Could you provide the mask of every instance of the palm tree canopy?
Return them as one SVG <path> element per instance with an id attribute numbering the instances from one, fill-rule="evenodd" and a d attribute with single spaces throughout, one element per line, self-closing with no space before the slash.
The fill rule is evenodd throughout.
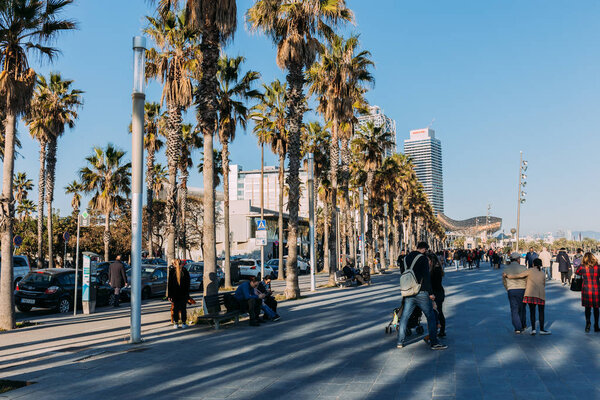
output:
<path id="1" fill-rule="evenodd" d="M 331 26 L 341 21 L 353 21 L 353 12 L 346 7 L 345 0 L 259 0 L 247 11 L 247 19 L 252 30 L 262 29 L 277 45 L 277 63 L 280 68 L 287 68 L 290 64 L 303 65 L 308 67 L 312 64 L 321 45 L 318 40 L 319 35 L 327 37 L 334 35 Z"/>
<path id="2" fill-rule="evenodd" d="M 223 163 L 221 153 L 217 149 L 213 149 L 214 176 L 214 186 L 215 188 L 219 186 L 221 182 L 220 176 L 224 175 L 223 174 Z M 203 155 L 199 162 L 198 167 L 198 172 L 203 174 L 204 168 L 204 157 Z"/>
<path id="3" fill-rule="evenodd" d="M 76 210 L 80 208 L 81 198 L 81 193 L 84 189 L 84 186 L 79 182 L 74 180 L 65 187 L 65 194 L 72 194 L 73 198 L 71 204 L 73 209 Z"/>
<path id="4" fill-rule="evenodd" d="M 233 141 L 235 138 L 235 128 L 238 123 L 245 129 L 249 111 L 245 104 L 246 100 L 260 97 L 260 91 L 252 89 L 253 83 L 260 78 L 260 73 L 253 71 L 247 71 L 240 80 L 240 66 L 246 59 L 241 56 L 231 58 L 224 54 L 218 61 L 217 79 L 218 83 L 217 93 L 219 133 L 221 143 Z"/>
<path id="5" fill-rule="evenodd" d="M 153 174 L 154 180 L 153 178 L 152 186 L 154 193 L 158 196 L 161 191 L 163 190 L 164 186 L 167 181 L 168 171 L 166 167 L 158 163 L 153 166 Z"/>
<path id="6" fill-rule="evenodd" d="M 384 151 L 388 147 L 392 145 L 392 138 L 391 134 L 383 129 L 383 127 L 376 127 L 373 122 L 369 122 L 360 126 L 356 133 L 356 136 L 352 142 L 352 146 L 355 148 L 360 160 L 367 171 L 375 171 L 382 164 Z"/>
<path id="7" fill-rule="evenodd" d="M 180 162 L 180 170 L 185 171 L 189 170 L 189 168 L 193 167 L 193 161 L 191 156 L 193 150 L 198 149 L 203 147 L 203 138 L 200 131 L 192 126 L 192 124 L 182 124 L 182 144 Z"/>
<path id="8" fill-rule="evenodd" d="M 146 102 L 144 108 L 145 133 L 144 138 L 144 147 L 146 150 L 155 152 L 160 150 L 163 147 L 164 143 L 160 138 L 160 130 L 159 130 L 161 114 L 161 108 L 159 103 L 153 102 Z"/>
<path id="9" fill-rule="evenodd" d="M 13 185 L 15 194 L 14 195 L 15 199 L 20 203 L 27 198 L 27 192 L 33 189 L 33 181 L 27 177 L 26 173 L 22 172 L 18 172 L 14 177 L 14 181 Z"/>
<path id="10" fill-rule="evenodd" d="M 2 0 L 0 4 L 0 65 L 2 69 L 0 76 L 0 108 L 9 109 L 18 114 L 25 112 L 31 96 L 36 79 L 35 72 L 29 68 L 28 52 L 36 53 L 41 56 L 51 59 L 58 53 L 57 49 L 47 45 L 53 41 L 61 31 L 76 29 L 76 23 L 70 20 L 59 19 L 59 15 L 65 6 L 71 4 L 74 0 Z"/>
<path id="11" fill-rule="evenodd" d="M 288 135 L 286 110 L 287 96 L 287 85 L 275 80 L 269 85 L 263 84 L 264 92 L 259 103 L 253 107 L 250 116 L 255 122 L 253 132 L 258 138 L 260 144 L 269 144 L 274 154 L 285 154 L 287 150 Z"/>
<path id="12" fill-rule="evenodd" d="M 94 147 L 92 155 L 86 157 L 88 166 L 82 168 L 79 172 L 85 193 L 93 193 L 93 196 L 89 203 L 91 208 L 107 214 L 122 207 L 125 203 L 125 196 L 128 196 L 130 192 L 130 173 L 131 163 L 124 163 L 123 159 L 125 152 L 115 147 L 111 144 L 108 144 L 105 149 L 98 147 Z"/>

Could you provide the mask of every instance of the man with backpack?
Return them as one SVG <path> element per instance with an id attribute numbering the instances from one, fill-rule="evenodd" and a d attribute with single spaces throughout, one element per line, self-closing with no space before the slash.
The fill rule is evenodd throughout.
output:
<path id="1" fill-rule="evenodd" d="M 410 253 L 406 256 L 401 267 L 400 287 L 403 302 L 402 313 L 400 317 L 399 324 L 397 348 L 403 348 L 406 335 L 408 321 L 415 307 L 419 307 L 424 314 L 427 320 L 429 341 L 432 350 L 445 350 L 447 346 L 439 343 L 437 336 L 437 324 L 433 308 L 432 301 L 435 300 L 431 283 L 429 271 L 429 262 L 425 254 L 429 248 L 427 242 L 420 242 L 417 246 L 417 250 Z"/>

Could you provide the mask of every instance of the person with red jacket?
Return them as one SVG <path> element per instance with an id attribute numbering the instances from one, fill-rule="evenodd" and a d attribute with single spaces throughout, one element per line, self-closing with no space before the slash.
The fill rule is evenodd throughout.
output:
<path id="1" fill-rule="evenodd" d="M 593 308 L 595 322 L 594 329 L 595 332 L 600 332 L 599 320 L 600 298 L 600 269 L 597 258 L 591 253 L 589 252 L 584 255 L 581 266 L 577 269 L 576 274 L 582 276 L 583 279 L 581 295 L 582 301 L 582 306 L 585 307 L 585 314 L 586 322 L 585 331 L 589 333 L 591 325 L 591 312 Z"/>

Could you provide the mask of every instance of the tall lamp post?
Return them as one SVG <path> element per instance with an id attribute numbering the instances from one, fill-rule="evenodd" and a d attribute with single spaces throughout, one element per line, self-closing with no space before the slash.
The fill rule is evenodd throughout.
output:
<path id="1" fill-rule="evenodd" d="M 130 343 L 138 343 L 142 342 L 141 334 L 141 272 L 142 228 L 142 203 L 143 157 L 144 116 L 145 94 L 145 55 L 146 39 L 141 36 L 137 36 L 133 38 L 134 57 L 133 64 L 134 70 L 132 128 L 132 178 L 131 245 L 131 263 L 132 267 L 131 282 L 131 314 Z"/>
<path id="2" fill-rule="evenodd" d="M 264 144 L 265 143 L 261 142 L 261 160 L 260 193 L 260 202 L 261 216 L 261 220 L 264 220 Z M 264 255 L 264 246 L 260 246 L 260 251 L 261 273 L 261 277 L 265 278 L 264 277 L 264 262 L 265 264 Z"/>
<path id="3" fill-rule="evenodd" d="M 527 183 L 526 181 L 527 177 L 525 174 L 526 170 L 527 172 L 528 162 L 523 159 L 523 153 L 521 150 L 520 155 L 518 186 L 518 193 L 517 214 L 516 237 L 516 251 L 519 252 L 520 223 L 520 212 L 521 204 L 525 203 L 525 199 L 526 193 L 523 189 Z"/>
<path id="4" fill-rule="evenodd" d="M 365 268 L 365 235 L 364 212 L 364 198 L 363 187 L 359 187 L 359 192 L 360 214 L 360 229 L 361 241 L 360 245 L 361 257 L 361 268 Z"/>
<path id="5" fill-rule="evenodd" d="M 316 271 L 315 237 L 315 231 L 314 190 L 314 157 L 313 153 L 308 153 L 307 157 L 308 163 L 308 175 L 307 179 L 309 204 L 309 230 L 310 252 L 310 256 L 311 276 L 310 281 L 311 287 L 311 291 L 315 291 L 316 289 L 315 275 Z"/>

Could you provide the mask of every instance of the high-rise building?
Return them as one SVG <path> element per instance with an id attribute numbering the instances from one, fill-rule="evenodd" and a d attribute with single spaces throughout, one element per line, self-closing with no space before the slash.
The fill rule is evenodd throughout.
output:
<path id="1" fill-rule="evenodd" d="M 383 127 L 384 132 L 389 132 L 391 135 L 393 144 L 385 149 L 383 156 L 386 157 L 393 155 L 397 151 L 396 138 L 396 122 L 384 114 L 380 107 L 376 106 L 369 106 L 369 114 L 360 116 L 358 118 L 358 125 L 364 125 L 369 122 L 373 122 L 376 127 Z"/>
<path id="2" fill-rule="evenodd" d="M 435 213 L 444 213 L 443 183 L 442 160 L 442 152 L 440 140 L 435 138 L 435 131 L 430 128 L 410 131 L 410 138 L 404 141 L 404 151 L 406 155 L 410 157 L 414 166 L 417 177 L 423 186 L 424 190 Z"/>

